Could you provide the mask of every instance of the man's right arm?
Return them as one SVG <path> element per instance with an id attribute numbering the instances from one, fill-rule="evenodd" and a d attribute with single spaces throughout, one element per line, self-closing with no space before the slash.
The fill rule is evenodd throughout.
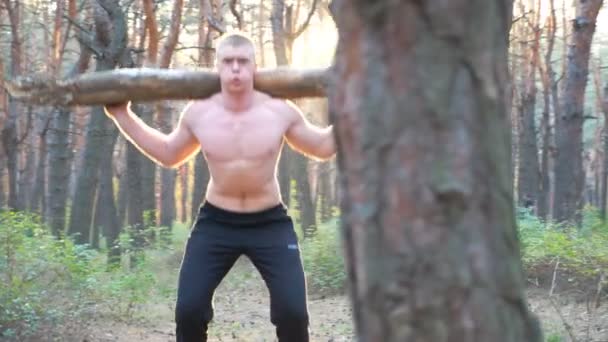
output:
<path id="1" fill-rule="evenodd" d="M 149 158 L 162 166 L 170 168 L 174 168 L 179 166 L 200 149 L 200 144 L 190 129 L 189 121 L 194 103 L 190 102 L 186 107 L 181 115 L 176 128 L 169 134 L 165 134 L 149 126 L 132 112 L 127 104 L 105 107 L 105 112 L 116 124 L 125 137 L 144 154 Z"/>

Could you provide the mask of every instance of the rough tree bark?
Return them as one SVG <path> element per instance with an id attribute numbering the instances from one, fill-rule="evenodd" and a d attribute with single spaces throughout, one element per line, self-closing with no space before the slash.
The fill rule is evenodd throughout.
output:
<path id="1" fill-rule="evenodd" d="M 580 212 L 582 205 L 584 182 L 584 175 L 582 158 L 583 150 L 582 134 L 584 119 L 584 97 L 588 75 L 588 70 L 591 44 L 595 30 L 597 15 L 604 0 L 577 0 L 576 5 L 577 12 L 575 18 L 572 22 L 572 33 L 568 50 L 568 61 L 562 95 L 562 111 L 560 116 L 556 116 L 556 130 L 555 134 L 557 153 L 555 169 L 555 186 L 554 217 L 556 221 L 561 222 L 569 221 L 579 223 L 581 219 Z"/>
<path id="2" fill-rule="evenodd" d="M 332 7 L 340 35 L 337 49 L 335 78 L 330 88 L 330 104 L 336 129 L 344 199 L 342 203 L 344 242 L 358 341 L 478 341 L 541 342 L 540 326 L 528 309 L 514 215 L 512 181 L 509 170 L 510 150 L 508 104 L 507 45 L 512 7 L 511 0 L 493 1 L 363 1 L 333 0 Z"/>

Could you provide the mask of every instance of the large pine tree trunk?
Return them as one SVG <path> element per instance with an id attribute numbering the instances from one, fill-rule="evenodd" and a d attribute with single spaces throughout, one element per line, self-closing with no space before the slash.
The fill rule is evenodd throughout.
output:
<path id="1" fill-rule="evenodd" d="M 555 188 L 554 217 L 558 222 L 571 221 L 579 222 L 581 218 L 579 212 L 582 207 L 584 184 L 584 176 L 582 156 L 583 152 L 583 146 L 582 135 L 584 119 L 584 98 L 588 74 L 588 69 L 591 43 L 595 30 L 597 16 L 603 0 L 577 0 L 577 16 L 572 22 L 572 33 L 568 51 L 568 62 L 562 96 L 562 114 L 556 118 L 556 130 L 555 135 L 557 151 L 555 170 Z"/>
<path id="2" fill-rule="evenodd" d="M 510 150 L 508 104 L 507 47 L 512 1 L 361 1 L 333 0 L 333 8 L 340 35 L 337 52 L 334 85 L 331 89 L 330 102 L 337 130 L 338 154 L 344 198 L 342 206 L 347 265 L 357 333 L 360 341 L 484 341 L 541 342 L 540 327 L 529 311 L 525 297 L 525 285 L 517 238 L 509 164 Z"/>

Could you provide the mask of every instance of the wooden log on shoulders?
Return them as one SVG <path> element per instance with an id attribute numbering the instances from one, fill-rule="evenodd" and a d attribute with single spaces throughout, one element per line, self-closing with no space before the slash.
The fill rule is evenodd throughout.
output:
<path id="1" fill-rule="evenodd" d="M 181 100 L 206 98 L 220 91 L 219 74 L 210 70 L 195 70 L 135 68 L 133 69 L 119 69 L 108 71 L 87 73 L 74 78 L 55 80 L 42 77 L 30 76 L 22 77 L 7 83 L 7 89 L 14 98 L 31 104 L 40 105 L 71 106 L 76 105 L 100 105 L 130 101 L 144 102 L 162 100 Z M 327 80 L 329 68 L 311 69 L 298 69 L 284 67 L 271 69 L 259 69 L 254 78 L 254 87 L 258 90 L 281 98 L 325 97 L 326 93 Z"/>

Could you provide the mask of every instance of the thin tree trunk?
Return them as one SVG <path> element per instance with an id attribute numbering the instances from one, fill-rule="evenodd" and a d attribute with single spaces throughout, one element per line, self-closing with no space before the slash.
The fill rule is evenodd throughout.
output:
<path id="1" fill-rule="evenodd" d="M 530 0 L 530 9 L 534 15 L 530 24 L 532 38 L 529 33 L 524 36 L 525 41 L 530 41 L 531 46 L 524 45 L 525 51 L 527 57 L 524 69 L 524 87 L 521 98 L 520 122 L 518 136 L 519 140 L 518 187 L 518 202 L 520 206 L 534 209 L 537 205 L 539 189 L 539 169 L 538 152 L 535 117 L 536 107 L 536 96 L 537 92 L 536 83 L 536 75 L 539 57 L 540 34 L 541 32 L 539 23 L 540 19 L 540 0 Z"/>
<path id="2" fill-rule="evenodd" d="M 293 174 L 296 185 L 296 191 L 297 206 L 300 212 L 301 224 L 303 234 L 306 239 L 314 236 L 316 232 L 316 215 L 310 187 L 308 167 L 308 161 L 304 156 L 298 155 L 294 155 L 293 164 Z"/>
<path id="3" fill-rule="evenodd" d="M 582 129 L 584 121 L 584 97 L 588 75 L 588 69 L 591 45 L 596 25 L 597 16 L 603 0 L 590 0 L 588 1 L 577 1 L 577 16 L 572 22 L 572 34 L 568 52 L 568 64 L 562 96 L 563 111 L 560 116 L 556 118 L 556 139 L 557 155 L 555 169 L 555 190 L 554 217 L 559 222 L 571 221 L 580 224 L 584 185 Z"/>
<path id="4" fill-rule="evenodd" d="M 602 221 L 606 221 L 606 216 L 608 193 L 608 81 L 603 89 L 602 110 L 604 117 L 603 140 L 603 162 L 601 176 L 601 181 L 600 214 Z"/>
<path id="5" fill-rule="evenodd" d="M 212 40 L 217 32 L 213 31 L 212 28 L 219 29 L 218 25 L 223 25 L 223 15 L 216 19 L 211 6 L 209 0 L 200 0 L 200 7 L 199 11 L 201 19 L 199 23 L 199 45 L 206 47 L 199 51 L 198 60 L 200 66 L 211 67 L 215 58 L 214 50 L 212 48 Z M 192 191 L 192 197 L 190 201 L 190 217 L 183 216 L 187 222 L 195 222 L 200 205 L 204 199 L 210 177 L 206 161 L 202 151 L 195 156 L 193 175 L 194 179 Z M 182 180 L 182 192 L 187 191 L 188 180 L 187 177 Z M 185 202 L 182 206 L 182 210 L 187 213 Z"/>
<path id="6" fill-rule="evenodd" d="M 287 53 L 287 39 L 284 24 L 284 9 L 285 3 L 281 0 L 272 0 L 271 26 L 273 37 L 273 42 L 276 64 L 282 66 L 289 64 L 289 57 Z M 278 169 L 278 177 L 282 200 L 286 206 L 291 206 L 291 181 L 292 177 L 291 167 L 293 155 L 287 144 L 284 143 L 280 157 Z"/>
<path id="7" fill-rule="evenodd" d="M 194 170 L 195 175 L 192 193 L 191 208 L 191 217 L 187 220 L 192 222 L 196 219 L 200 205 L 204 200 L 210 176 L 205 159 L 203 153 L 196 154 Z"/>
<path id="8" fill-rule="evenodd" d="M 66 223 L 66 211 L 68 192 L 68 184 L 73 156 L 70 148 L 68 129 L 69 131 L 71 112 L 63 107 L 62 109 L 55 109 L 50 125 L 48 135 L 48 185 L 46 195 L 47 210 L 46 213 L 46 221 L 54 235 L 58 237 L 64 234 Z"/>
<path id="9" fill-rule="evenodd" d="M 296 195 L 299 200 L 297 205 L 301 211 L 301 220 L 302 228 L 307 236 L 314 233 L 315 213 L 313 202 L 310 191 L 310 185 L 307 174 L 307 161 L 304 156 L 294 153 L 284 144 L 282 150 L 278 173 L 279 183 L 283 203 L 288 206 L 294 206 L 291 202 L 291 187 L 292 179 L 296 178 Z M 307 27 L 310 19 L 316 8 L 316 0 L 312 4 L 307 18 L 300 28 L 295 28 L 295 23 L 299 18 L 292 15 L 292 5 L 287 5 L 283 0 L 273 0 L 272 5 L 271 24 L 273 36 L 273 40 L 276 62 L 277 66 L 285 66 L 289 64 L 292 59 L 293 44 L 295 40 Z"/>
<path id="10" fill-rule="evenodd" d="M 133 249 L 136 254 L 140 254 L 145 245 L 145 236 L 143 232 L 144 228 L 144 208 L 142 198 L 142 163 L 144 158 L 136 147 L 128 141 L 126 153 L 126 173 L 128 190 L 127 191 L 127 222 L 131 236 Z M 137 262 L 137 257 L 130 259 Z M 138 110 L 134 107 L 134 111 Z"/>
<path id="11" fill-rule="evenodd" d="M 550 179 L 550 155 L 553 143 L 551 117 L 551 84 L 552 80 L 551 76 L 554 72 L 552 58 L 556 32 L 556 18 L 554 4 L 554 0 L 549 0 L 549 7 L 550 14 L 547 18 L 546 28 L 547 42 L 547 49 L 544 56 L 544 67 L 539 63 L 543 88 L 543 109 L 541 125 L 542 141 L 541 159 L 540 188 L 537 210 L 538 216 L 543 220 L 547 220 L 549 215 L 551 188 Z"/>
<path id="12" fill-rule="evenodd" d="M 128 180 L 127 171 L 125 170 L 120 174 L 119 179 L 118 202 L 117 215 L 118 213 L 118 220 L 121 227 L 126 225 L 126 212 L 128 204 L 128 191 L 129 193 L 128 184 Z M 128 142 L 123 140 L 124 144 L 128 144 Z"/>
<path id="13" fill-rule="evenodd" d="M 2 56 L 0 56 L 0 127 L 4 127 L 6 119 L 8 107 L 8 94 L 5 90 L 4 77 L 4 64 Z M 3 139 L 0 138 L 0 210 L 1 211 L 5 208 L 6 204 L 6 200 L 4 184 L 5 179 L 4 177 L 6 165 L 5 160 L 5 149 L 3 145 Z M 0 25 L 2 24 L 2 20 L 0 17 Z M 0 137 L 2 134 L 2 130 L 0 130 Z"/>
<path id="14" fill-rule="evenodd" d="M 0 212 L 2 212 L 5 208 L 6 204 L 6 200 L 4 184 L 5 180 L 4 173 L 5 175 L 5 162 L 4 157 L 1 153 L 0 156 Z"/>
<path id="15" fill-rule="evenodd" d="M 18 184 L 19 194 L 19 203 L 21 203 L 23 211 L 29 208 L 31 190 L 33 186 L 32 182 L 34 179 L 36 167 L 36 152 L 34 148 L 35 144 L 35 134 L 29 134 L 25 138 L 29 141 L 23 145 L 22 152 L 25 156 L 25 165 L 19 172 L 19 180 Z"/>
<path id="16" fill-rule="evenodd" d="M 450 341 L 541 342 L 542 336 L 539 325 L 530 312 L 525 297 L 525 285 L 514 216 L 512 182 L 509 169 L 510 149 L 508 105 L 507 45 L 512 1 L 447 2 L 443 1 L 363 1 L 333 0 L 333 9 L 340 35 L 336 56 L 335 85 L 330 96 L 331 111 L 334 115 L 344 196 L 342 208 L 346 258 L 357 333 L 360 341 Z"/>
<path id="17" fill-rule="evenodd" d="M 180 176 L 181 188 L 181 222 L 184 223 L 189 221 L 188 216 L 188 201 L 190 192 L 190 188 L 188 186 L 188 181 L 190 176 L 191 164 L 186 162 L 181 168 Z"/>
<path id="18" fill-rule="evenodd" d="M 175 186 L 176 170 L 172 169 L 164 168 L 161 171 L 161 193 L 160 226 L 165 227 L 164 233 L 165 239 L 165 243 L 169 241 L 172 225 L 175 218 Z M 174 51 L 179 38 L 183 5 L 183 0 L 176 0 L 173 7 L 171 19 L 170 31 L 168 37 L 165 42 L 160 59 L 159 68 L 169 68 Z M 173 120 L 173 114 L 166 103 L 161 102 L 156 107 L 158 124 L 162 132 L 169 133 L 173 128 L 172 122 Z"/>
<path id="19" fill-rule="evenodd" d="M 3 127 L 0 132 L 2 139 L 2 143 L 6 158 L 7 171 L 9 185 L 8 190 L 8 207 L 12 209 L 19 210 L 23 209 L 22 203 L 19 202 L 18 191 L 18 139 L 17 135 L 18 129 L 18 110 L 17 103 L 13 97 L 9 95 L 8 104 L 7 118 Z M 3 0 L 4 7 L 8 14 L 11 33 L 10 72 L 10 77 L 14 78 L 20 76 L 22 72 L 22 44 L 19 32 L 20 18 L 19 19 L 20 7 L 20 1 Z"/>
<path id="20" fill-rule="evenodd" d="M 258 50 L 260 58 L 258 65 L 262 66 L 266 66 L 265 47 L 264 40 L 265 32 L 264 28 L 266 19 L 264 10 L 265 8 L 264 4 L 265 0 L 260 0 L 258 7 L 258 39 L 259 45 Z"/>
<path id="21" fill-rule="evenodd" d="M 319 166 L 318 185 L 316 205 L 317 211 L 319 214 L 319 221 L 322 223 L 327 222 L 331 218 L 332 210 L 332 197 L 331 195 L 332 191 L 331 187 L 330 170 L 331 163 L 324 163 Z"/>
<path id="22" fill-rule="evenodd" d="M 100 172 L 100 178 L 97 197 L 98 206 L 95 214 L 98 215 L 98 227 L 102 230 L 106 240 L 108 252 L 108 264 L 115 265 L 119 263 L 121 254 L 119 242 L 119 236 L 122 230 L 122 226 L 117 211 L 114 194 L 112 164 L 112 153 L 106 153 L 103 158 L 102 163 L 104 166 Z M 113 150 L 117 140 L 118 132 L 116 132 L 112 143 L 108 143 L 109 150 Z M 94 239 L 93 246 L 99 245 Z M 99 233 L 95 236 L 99 237 Z"/>
<path id="23" fill-rule="evenodd" d="M 51 119 L 47 118 L 43 124 L 44 125 L 39 136 L 38 155 L 38 159 L 33 186 L 30 193 L 29 210 L 33 212 L 38 212 L 42 214 L 46 213 L 46 203 L 45 199 L 46 187 L 46 172 L 47 168 L 46 161 L 48 159 L 47 152 L 47 136 Z"/>

